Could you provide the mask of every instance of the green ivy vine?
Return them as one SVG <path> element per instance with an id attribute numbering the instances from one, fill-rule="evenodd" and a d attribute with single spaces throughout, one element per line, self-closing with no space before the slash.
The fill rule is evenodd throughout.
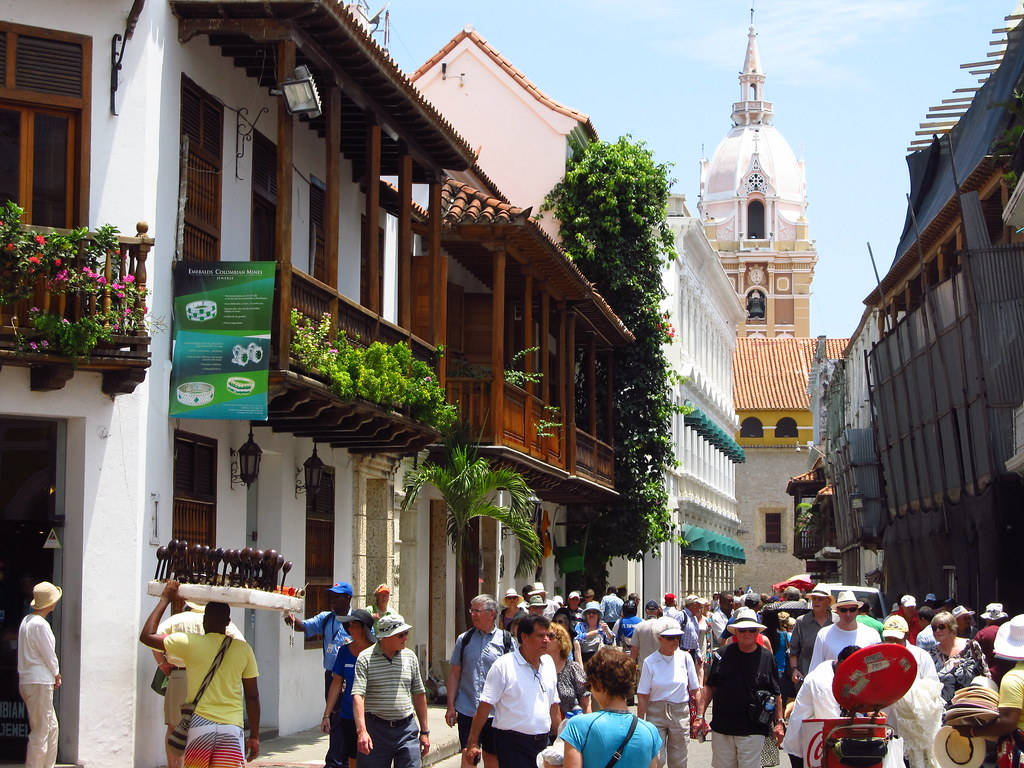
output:
<path id="1" fill-rule="evenodd" d="M 667 333 L 659 302 L 665 297 L 661 267 L 674 252 L 674 241 L 665 216 L 670 187 L 669 166 L 657 163 L 647 146 L 626 136 L 616 142 L 593 142 L 569 161 L 564 179 L 552 190 L 544 207 L 561 222 L 562 242 L 570 257 L 591 280 L 637 341 L 616 351 L 614 360 L 616 489 L 620 496 L 615 504 L 600 509 L 587 535 L 585 582 L 590 586 L 605 583 L 608 559 L 620 556 L 636 560 L 674 536 L 664 479 L 666 470 L 674 465 L 670 422 L 675 409 L 669 394 L 674 377 L 663 348 Z M 606 372 L 598 368 L 598 391 L 607 392 Z"/>

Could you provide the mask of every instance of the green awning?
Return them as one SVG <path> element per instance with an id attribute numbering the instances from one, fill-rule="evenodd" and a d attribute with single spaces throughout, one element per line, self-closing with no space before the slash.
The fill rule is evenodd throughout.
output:
<path id="1" fill-rule="evenodd" d="M 745 463 L 745 454 L 741 446 L 726 432 L 717 425 L 703 412 L 694 406 L 690 401 L 686 401 L 685 405 L 693 409 L 684 416 L 684 423 L 721 451 L 734 463 Z"/>
<path id="2" fill-rule="evenodd" d="M 684 553 L 716 556 L 729 561 L 740 563 L 746 563 L 745 551 L 740 543 L 735 539 L 726 535 L 713 532 L 699 526 L 686 524 L 682 528 L 682 538 L 688 542 L 689 546 L 682 548 Z"/>
<path id="3" fill-rule="evenodd" d="M 682 538 L 688 542 L 688 546 L 683 548 L 684 551 L 692 553 L 709 553 L 708 543 L 711 533 L 705 529 L 701 527 L 693 525 L 684 525 L 682 531 Z"/>

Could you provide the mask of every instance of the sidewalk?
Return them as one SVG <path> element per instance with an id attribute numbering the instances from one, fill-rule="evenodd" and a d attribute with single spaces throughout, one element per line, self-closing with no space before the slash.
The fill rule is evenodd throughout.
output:
<path id="1" fill-rule="evenodd" d="M 260 757 L 249 765 L 267 768 L 300 768 L 323 767 L 329 738 L 320 732 L 318 728 L 266 740 L 261 743 Z M 428 717 L 431 741 L 431 748 L 423 760 L 423 766 L 429 766 L 457 753 L 459 749 L 458 732 L 457 727 L 448 727 L 444 720 L 446 709 L 442 707 L 428 707 Z"/>

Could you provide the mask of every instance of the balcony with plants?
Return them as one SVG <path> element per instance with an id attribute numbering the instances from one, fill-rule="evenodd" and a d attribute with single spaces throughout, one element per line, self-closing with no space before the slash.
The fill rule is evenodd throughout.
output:
<path id="1" fill-rule="evenodd" d="M 147 257 L 154 244 L 145 222 L 138 223 L 136 236 L 125 236 L 109 224 L 92 231 L 82 228 L 69 230 L 23 225 L 23 210 L 9 200 L 0 207 L 0 364 L 30 368 L 30 388 L 35 391 L 59 390 L 79 371 L 101 372 L 103 392 L 112 396 L 132 392 L 145 377 L 150 361 L 150 329 L 147 302 Z"/>

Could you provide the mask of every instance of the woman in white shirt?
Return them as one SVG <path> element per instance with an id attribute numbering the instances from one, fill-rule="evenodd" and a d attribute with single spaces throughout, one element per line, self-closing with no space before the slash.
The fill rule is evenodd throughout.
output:
<path id="1" fill-rule="evenodd" d="M 699 683 L 693 657 L 679 648 L 679 638 L 683 631 L 678 625 L 664 629 L 659 635 L 659 650 L 645 658 L 637 690 L 638 715 L 657 727 L 663 743 L 659 764 L 671 768 L 685 768 L 687 761 L 687 749 L 689 737 L 689 702 L 692 696 L 699 710 Z"/>

